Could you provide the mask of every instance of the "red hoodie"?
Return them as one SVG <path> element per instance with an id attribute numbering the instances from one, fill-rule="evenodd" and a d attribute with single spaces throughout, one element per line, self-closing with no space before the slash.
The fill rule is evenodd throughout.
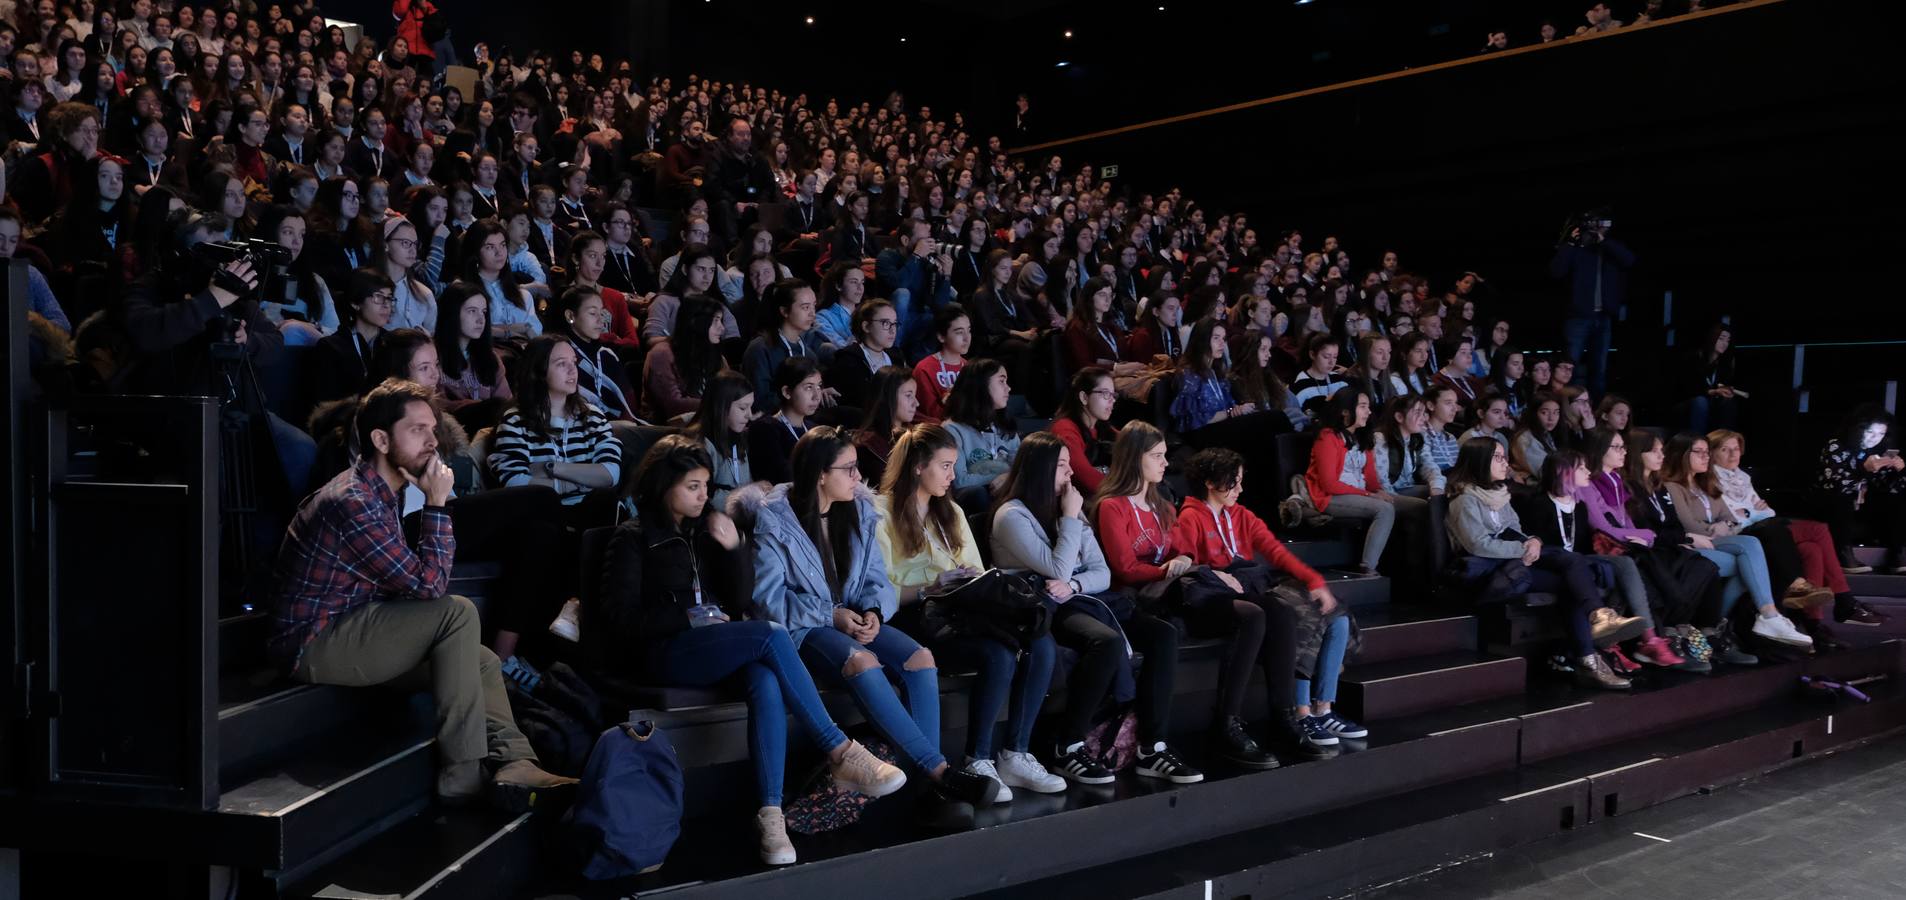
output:
<path id="1" fill-rule="evenodd" d="M 1288 550 L 1253 512 L 1240 505 L 1227 508 L 1223 523 L 1204 500 L 1188 499 L 1183 502 L 1171 535 L 1172 552 L 1190 554 L 1194 563 L 1219 568 L 1230 566 L 1235 555 L 1249 559 L 1254 555 L 1261 558 L 1276 569 L 1302 581 L 1309 590 L 1325 587 L 1325 578 Z"/>
<path id="2" fill-rule="evenodd" d="M 1365 488 L 1361 489 L 1345 483 L 1343 477 L 1349 449 L 1337 430 L 1324 428 L 1314 442 L 1305 480 L 1313 503 L 1319 511 L 1327 511 L 1330 497 L 1341 494 L 1365 495 L 1380 490 L 1381 483 L 1378 478 L 1373 454 L 1363 453 L 1363 464 L 1361 468 Z"/>

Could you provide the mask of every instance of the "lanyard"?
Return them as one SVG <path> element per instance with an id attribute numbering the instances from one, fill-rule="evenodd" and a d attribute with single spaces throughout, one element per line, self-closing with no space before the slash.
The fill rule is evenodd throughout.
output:
<path id="1" fill-rule="evenodd" d="M 1155 510 L 1141 510 L 1134 497 L 1127 497 L 1128 501 L 1133 511 L 1135 520 L 1139 527 L 1139 537 L 1142 541 L 1154 535 L 1158 535 L 1153 541 L 1152 564 L 1156 565 L 1162 563 L 1167 549 L 1163 539 L 1160 518 Z M 1148 527 L 1143 520 L 1143 515 L 1149 511 L 1153 522 Z"/>
<path id="2" fill-rule="evenodd" d="M 1007 299 L 1006 289 L 996 289 L 995 295 L 1000 305 L 1005 311 L 1008 318 L 1016 320 L 1017 316 L 1016 304 L 1010 303 Z"/>
<path id="3" fill-rule="evenodd" d="M 1230 520 L 1228 508 L 1218 511 L 1216 518 L 1219 536 L 1231 560 L 1240 559 L 1242 555 L 1230 530 Z"/>
<path id="4" fill-rule="evenodd" d="M 1710 525 L 1714 522 L 1712 510 L 1712 504 L 1710 498 L 1702 491 L 1697 486 L 1694 491 L 1696 498 L 1702 506 L 1704 513 L 1704 521 Z"/>
<path id="5" fill-rule="evenodd" d="M 622 252 L 612 252 L 610 256 L 623 276 L 624 283 L 633 287 L 631 267 L 628 259 L 629 254 L 626 250 Z"/>
<path id="6" fill-rule="evenodd" d="M 807 349 L 804 343 L 799 341 L 791 343 L 782 335 L 777 334 L 777 337 L 783 345 L 784 349 L 788 354 L 790 358 L 795 357 L 805 357 Z"/>
<path id="7" fill-rule="evenodd" d="M 788 420 L 784 414 L 777 414 L 775 418 L 783 424 L 797 440 L 805 433 L 808 429 L 805 423 L 798 429 Z"/>
<path id="8" fill-rule="evenodd" d="M 1667 520 L 1665 510 L 1660 500 L 1660 494 L 1657 492 L 1651 492 L 1648 498 L 1651 505 L 1657 513 L 1658 520 L 1665 524 Z"/>
<path id="9" fill-rule="evenodd" d="M 1101 325 L 1097 325 L 1097 330 L 1100 336 L 1104 341 L 1107 347 L 1112 350 L 1112 357 L 1116 358 L 1118 351 L 1118 346 L 1111 333 Z"/>
<path id="10" fill-rule="evenodd" d="M 1562 536 L 1562 545 L 1564 550 L 1573 551 L 1573 545 L 1575 541 L 1575 524 L 1573 516 L 1565 512 L 1560 505 L 1556 503 L 1555 507 L 1559 529 Z"/>

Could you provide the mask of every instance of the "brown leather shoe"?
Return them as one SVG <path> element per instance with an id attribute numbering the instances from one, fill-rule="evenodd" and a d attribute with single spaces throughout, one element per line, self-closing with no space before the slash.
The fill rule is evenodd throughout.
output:
<path id="1" fill-rule="evenodd" d="M 1782 606 L 1789 609 L 1806 611 L 1833 603 L 1833 593 L 1828 589 L 1816 586 L 1803 578 L 1796 580 L 1786 593 L 1782 600 Z"/>

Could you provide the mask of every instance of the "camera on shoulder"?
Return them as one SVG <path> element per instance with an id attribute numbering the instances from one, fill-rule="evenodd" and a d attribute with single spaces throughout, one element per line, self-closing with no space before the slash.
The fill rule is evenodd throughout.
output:
<path id="1" fill-rule="evenodd" d="M 243 298 L 252 294 L 252 285 L 223 268 L 229 263 L 248 262 L 257 278 L 258 290 L 257 299 L 264 302 L 291 303 L 297 300 L 294 280 L 290 278 L 289 267 L 293 259 L 290 251 L 274 242 L 256 238 L 227 241 L 203 241 L 192 246 L 192 253 L 201 262 L 214 268 L 212 283 Z"/>

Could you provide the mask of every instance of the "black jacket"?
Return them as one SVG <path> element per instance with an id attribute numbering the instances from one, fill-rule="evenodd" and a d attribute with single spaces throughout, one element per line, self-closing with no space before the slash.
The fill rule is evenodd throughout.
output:
<path id="1" fill-rule="evenodd" d="M 134 373 L 127 381 L 128 390 L 156 394 L 217 396 L 216 370 L 211 347 L 224 331 L 222 320 L 243 319 L 247 334 L 243 347 L 253 366 L 268 364 L 284 345 L 281 333 L 250 300 L 241 300 L 221 311 L 208 288 L 193 291 L 162 267 L 134 281 L 125 297 L 122 312 L 125 330 L 138 356 Z"/>
<path id="2" fill-rule="evenodd" d="M 1579 554 L 1593 554 L 1592 527 L 1589 522 L 1585 504 L 1578 502 L 1572 513 L 1558 519 L 1558 509 L 1553 498 L 1543 491 L 1512 498 L 1525 534 L 1540 540 L 1545 548 L 1569 549 Z M 1566 520 L 1570 541 L 1564 541 L 1564 524 Z"/>
<path id="3" fill-rule="evenodd" d="M 608 547 L 600 587 L 592 604 L 581 611 L 583 656 L 599 671 L 666 684 L 665 647 L 670 638 L 690 628 L 687 611 L 696 604 L 695 585 L 700 582 L 703 602 L 720 605 L 733 620 L 740 621 L 751 605 L 752 567 L 745 542 L 730 551 L 706 534 L 698 520 L 689 520 L 682 530 L 633 520 L 619 526 Z"/>
<path id="4" fill-rule="evenodd" d="M 841 396 L 839 402 L 842 407 L 865 410 L 869 405 L 869 395 L 875 373 L 870 366 L 860 346 L 857 342 L 836 350 L 824 374 L 824 385 L 839 390 Z M 896 365 L 900 364 L 897 353 L 889 350 L 889 357 L 896 360 Z"/>
<path id="5" fill-rule="evenodd" d="M 369 362 L 376 344 L 361 346 L 354 327 L 341 326 L 336 332 L 321 339 L 315 344 L 307 359 L 306 369 L 310 398 L 315 404 L 361 395 L 369 386 Z"/>

